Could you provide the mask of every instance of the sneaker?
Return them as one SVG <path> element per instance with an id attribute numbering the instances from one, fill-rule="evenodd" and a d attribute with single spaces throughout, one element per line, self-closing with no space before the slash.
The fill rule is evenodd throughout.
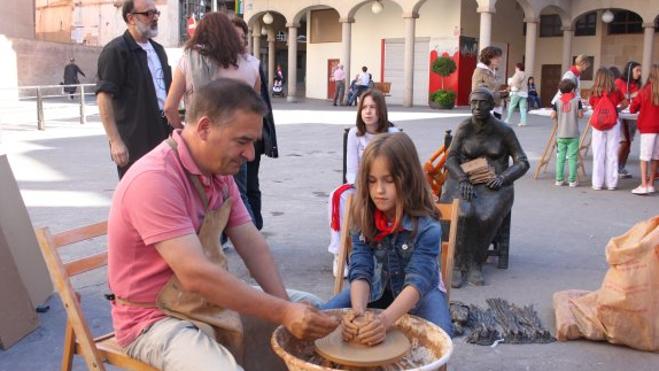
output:
<path id="1" fill-rule="evenodd" d="M 618 174 L 619 178 L 624 179 L 632 178 L 632 175 L 628 173 L 628 171 L 627 170 L 623 168 L 624 169 L 619 169 Z"/>
<path id="2" fill-rule="evenodd" d="M 528 125 L 525 123 L 520 123 L 519 122 L 518 127 L 524 127 Z"/>
<path id="3" fill-rule="evenodd" d="M 569 182 L 569 187 L 572 187 L 573 188 L 578 186 L 578 182 L 576 181 L 572 182 Z"/>
<path id="4" fill-rule="evenodd" d="M 612 191 L 614 191 L 618 188 L 616 187 L 607 187 L 607 190 Z"/>
<path id="5" fill-rule="evenodd" d="M 655 189 L 654 186 L 648 186 L 647 189 L 648 193 L 655 193 Z"/>
<path id="6" fill-rule="evenodd" d="M 596 191 L 601 191 L 602 189 L 602 187 L 600 186 L 592 186 L 592 189 Z"/>
<path id="7" fill-rule="evenodd" d="M 646 195 L 650 193 L 648 189 L 650 187 L 637 186 L 639 187 L 637 187 L 631 191 L 633 194 L 640 195 Z"/>
<path id="8" fill-rule="evenodd" d="M 557 181 L 559 180 L 555 181 L 555 186 L 564 186 L 565 184 L 565 182 L 563 181 Z"/>

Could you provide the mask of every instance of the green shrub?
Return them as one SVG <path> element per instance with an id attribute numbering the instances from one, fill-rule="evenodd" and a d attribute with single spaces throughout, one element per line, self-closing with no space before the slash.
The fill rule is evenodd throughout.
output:
<path id="1" fill-rule="evenodd" d="M 432 64 L 432 72 L 436 73 L 442 77 L 441 79 L 442 85 L 442 89 L 444 89 L 444 78 L 449 76 L 457 70 L 457 66 L 455 62 L 450 57 L 446 56 L 439 56 Z"/>
<path id="2" fill-rule="evenodd" d="M 440 89 L 431 94 L 431 99 L 442 108 L 453 108 L 455 103 L 456 95 L 454 91 L 448 90 Z"/>

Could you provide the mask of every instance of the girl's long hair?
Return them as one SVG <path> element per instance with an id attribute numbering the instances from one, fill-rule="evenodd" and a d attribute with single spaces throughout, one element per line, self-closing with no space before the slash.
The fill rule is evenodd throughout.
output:
<path id="1" fill-rule="evenodd" d="M 366 125 L 361 116 L 362 111 L 366 97 L 371 97 L 375 103 L 378 119 L 377 133 L 384 133 L 388 132 L 389 125 L 387 108 L 384 96 L 378 89 L 370 89 L 363 93 L 360 97 L 357 113 L 356 125 L 357 127 L 357 136 L 362 136 L 366 134 Z"/>
<path id="2" fill-rule="evenodd" d="M 374 220 L 374 214 L 376 207 L 370 196 L 369 185 L 369 173 L 375 160 L 381 158 L 387 161 L 390 174 L 393 178 L 397 194 L 394 230 L 397 230 L 401 223 L 404 215 L 411 217 L 416 226 L 418 218 L 429 216 L 437 219 L 439 216 L 435 205 L 430 187 L 423 172 L 416 149 L 411 139 L 405 133 L 388 133 L 376 136 L 365 149 L 356 182 L 356 191 L 354 195 L 351 210 L 352 230 L 361 232 L 367 241 L 372 241 L 378 232 Z"/>
<path id="3" fill-rule="evenodd" d="M 597 70 L 594 80 L 593 86 L 591 91 L 591 95 L 598 97 L 602 96 L 605 93 L 609 94 L 616 89 L 614 82 L 613 74 L 608 68 L 602 67 Z"/>
<path id="4" fill-rule="evenodd" d="M 650 72 L 646 85 L 651 84 L 651 96 L 652 104 L 659 107 L 659 64 L 653 64 L 650 68 Z"/>
<path id="5" fill-rule="evenodd" d="M 244 53 L 244 45 L 228 16 L 222 13 L 216 12 L 212 12 L 206 14 L 198 23 L 193 35 L 185 44 L 185 50 L 196 50 L 202 55 L 208 57 L 218 65 L 224 68 L 234 67 L 238 68 L 238 57 Z"/>
<path id="6" fill-rule="evenodd" d="M 638 88 L 642 87 L 641 78 L 634 80 L 633 77 L 633 72 L 632 72 L 634 68 L 641 65 L 640 63 L 633 61 L 629 61 L 626 65 L 620 77 L 625 83 L 629 82 L 630 83 L 635 83 Z"/>

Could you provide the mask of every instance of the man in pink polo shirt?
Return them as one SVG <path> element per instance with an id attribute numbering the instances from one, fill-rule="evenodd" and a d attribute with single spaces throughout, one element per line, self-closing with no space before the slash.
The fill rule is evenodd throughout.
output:
<path id="1" fill-rule="evenodd" d="M 239 366 L 226 348 L 200 330 L 191 322 L 170 317 L 149 303 L 155 303 L 161 289 L 175 273 L 184 290 L 200 295 L 211 304 L 283 325 L 298 338 L 313 339 L 325 336 L 338 326 L 338 321 L 308 305 L 290 301 L 266 242 L 251 221 L 232 176 L 245 161 L 253 160 L 254 154 L 253 142 L 261 136 L 262 118 L 265 108 L 258 94 L 250 87 L 236 80 L 218 79 L 197 90 L 187 113 L 187 126 L 173 133 L 178 155 L 167 142 L 163 142 L 133 165 L 121 180 L 114 194 L 108 224 L 108 278 L 110 288 L 118 299 L 112 304 L 112 317 L 117 341 L 130 356 L 144 361 L 160 369 L 193 370 L 240 370 Z M 205 209 L 198 191 L 191 182 L 193 176 L 201 181 L 211 209 L 220 208 L 227 193 L 233 200 L 226 232 L 251 274 L 264 291 L 255 289 L 212 262 L 205 255 L 197 234 L 205 214 Z"/>

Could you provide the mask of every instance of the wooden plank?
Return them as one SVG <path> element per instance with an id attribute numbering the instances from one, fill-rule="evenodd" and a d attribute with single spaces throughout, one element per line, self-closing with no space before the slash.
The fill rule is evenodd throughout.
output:
<path id="1" fill-rule="evenodd" d="M 107 265 L 108 257 L 107 251 L 93 255 L 89 256 L 73 261 L 69 262 L 65 264 L 65 268 L 68 275 L 70 277 L 92 270 L 102 267 Z"/>
<path id="2" fill-rule="evenodd" d="M 68 320 L 67 320 L 64 343 L 63 356 L 61 364 L 61 371 L 69 371 L 72 369 L 73 357 L 75 353 L 75 344 L 76 346 L 75 338 L 75 334 L 73 328 Z"/>
<path id="3" fill-rule="evenodd" d="M 79 301 L 69 280 L 64 266 L 56 250 L 54 239 L 47 228 L 40 228 L 35 231 L 36 236 L 54 285 L 60 297 L 66 311 L 68 319 L 74 330 L 75 336 L 80 345 L 81 353 L 89 370 L 97 370 L 104 371 L 105 369 L 97 349 L 94 344 L 92 335 L 84 319 Z"/>
<path id="4" fill-rule="evenodd" d="M 344 281 L 343 273 L 343 269 L 352 248 L 350 235 L 351 213 L 350 213 L 352 201 L 352 194 L 346 201 L 345 205 L 343 223 L 341 227 L 340 241 L 339 262 L 337 276 L 335 277 L 334 292 L 335 296 L 342 290 Z"/>
<path id="5" fill-rule="evenodd" d="M 447 293 L 447 297 L 449 296 L 452 282 L 452 277 L 454 262 L 454 258 L 459 212 L 459 199 L 454 199 L 452 203 L 437 203 L 436 206 L 440 213 L 440 220 L 449 223 L 449 228 L 448 241 L 444 242 L 441 242 L 441 255 L 440 259 L 442 279 L 446 287 Z"/>
<path id="6" fill-rule="evenodd" d="M 79 242 L 107 234 L 107 221 L 97 223 L 66 231 L 52 236 L 54 244 L 57 248 Z"/>

